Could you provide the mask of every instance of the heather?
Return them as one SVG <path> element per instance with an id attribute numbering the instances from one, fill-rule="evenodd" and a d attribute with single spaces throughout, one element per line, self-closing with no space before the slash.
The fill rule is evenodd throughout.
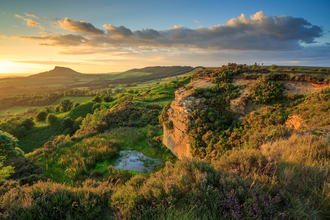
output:
<path id="1" fill-rule="evenodd" d="M 326 88 L 311 94 L 284 94 L 283 80 L 309 74 L 301 71 L 279 71 L 253 66 L 230 64 L 219 68 L 199 70 L 192 76 L 153 87 L 144 92 L 123 91 L 110 97 L 107 92 L 95 96 L 93 100 L 75 105 L 66 101 L 59 103 L 57 112 L 51 105 L 40 111 L 46 116 L 36 120 L 37 114 L 30 117 L 5 119 L 0 125 L 9 133 L 4 139 L 18 140 L 13 149 L 18 146 L 26 154 L 1 161 L 0 200 L 0 219 L 326 219 L 330 218 L 329 188 L 330 178 L 329 174 L 330 142 L 329 135 L 330 89 Z M 211 87 L 193 89 L 192 93 L 195 98 L 203 98 L 203 103 L 189 112 L 189 123 L 185 132 L 189 137 L 189 147 L 194 158 L 177 159 L 163 143 L 163 128 L 173 132 L 174 124 L 168 113 L 176 90 L 192 81 L 206 77 L 216 85 Z M 166 164 L 155 167 L 147 174 L 113 168 L 113 163 L 119 156 L 120 150 L 137 150 L 152 158 L 159 158 Z M 231 84 L 236 77 L 256 79 L 249 88 L 249 95 L 243 97 L 246 102 L 256 104 L 259 109 L 247 113 L 243 119 L 239 119 L 229 111 L 231 101 L 241 96 L 245 86 L 235 86 Z M 310 78 L 321 83 L 327 78 L 314 72 Z M 23 131 L 21 136 L 16 133 L 19 128 Z M 186 86 L 185 91 L 192 89 Z"/>

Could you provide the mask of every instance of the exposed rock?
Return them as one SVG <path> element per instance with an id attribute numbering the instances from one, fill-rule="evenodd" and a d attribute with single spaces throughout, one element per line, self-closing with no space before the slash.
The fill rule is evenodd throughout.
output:
<path id="1" fill-rule="evenodd" d="M 170 119 L 173 123 L 173 129 L 168 131 L 164 125 L 163 144 L 167 146 L 172 152 L 175 155 L 180 159 L 184 157 L 192 158 L 190 151 L 190 141 L 187 132 L 187 126 L 190 122 L 189 117 L 190 112 L 196 107 L 203 108 L 208 108 L 204 104 L 205 98 L 195 98 L 193 95 L 194 89 L 199 88 L 207 88 L 215 85 L 208 79 L 198 79 L 191 82 L 185 86 L 178 89 L 175 93 L 175 98 L 167 112 L 169 121 Z M 244 120 L 245 116 L 246 115 L 253 111 L 257 111 L 267 105 L 262 104 L 257 104 L 247 99 L 249 95 L 249 86 L 256 81 L 256 79 L 234 78 L 232 84 L 235 86 L 247 85 L 244 89 L 240 89 L 240 97 L 237 98 L 230 101 L 230 107 L 226 110 L 232 113 L 233 117 L 239 120 Z M 284 93 L 304 94 L 318 91 L 322 89 L 322 86 L 316 85 L 309 83 L 297 81 L 285 81 L 284 84 L 285 89 Z"/>
<path id="2" fill-rule="evenodd" d="M 192 96 L 194 89 L 199 88 L 206 88 L 215 85 L 208 80 L 200 79 L 194 81 L 179 89 L 175 93 L 175 100 L 171 103 L 171 107 L 167 113 L 170 119 L 173 123 L 173 129 L 169 131 L 164 127 L 164 134 L 163 143 L 179 158 L 186 157 L 191 158 L 190 147 L 189 149 L 190 144 L 188 140 L 188 136 L 186 133 L 186 125 L 190 122 L 189 115 L 192 110 L 197 107 L 203 107 L 205 99 L 203 98 L 196 98 Z"/>

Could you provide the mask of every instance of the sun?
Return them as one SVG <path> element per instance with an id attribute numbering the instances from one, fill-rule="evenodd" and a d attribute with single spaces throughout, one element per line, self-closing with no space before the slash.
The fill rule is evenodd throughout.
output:
<path id="1" fill-rule="evenodd" d="M 18 63 L 10 61 L 1 61 L 0 59 L 0 74 L 3 73 L 30 73 L 35 71 L 35 70 L 40 68 L 39 65 L 33 64 Z"/>

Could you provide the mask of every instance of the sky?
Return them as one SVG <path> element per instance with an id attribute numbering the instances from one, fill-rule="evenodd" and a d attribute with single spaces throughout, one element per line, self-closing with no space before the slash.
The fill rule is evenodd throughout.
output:
<path id="1" fill-rule="evenodd" d="M 330 67 L 330 0 L 313 1 L 299 0 L 256 1 L 190 0 L 173 1 L 141 0 L 59 0 L 55 1 L 43 0 L 0 0 L 0 74 L 9 73 L 19 73 L 32 74 L 52 69 L 56 66 L 66 66 L 83 73 L 104 73 L 125 71 L 129 69 L 150 66 L 198 66 L 215 67 L 232 62 L 243 64 L 252 64 L 257 63 L 261 65 L 314 66 Z"/>

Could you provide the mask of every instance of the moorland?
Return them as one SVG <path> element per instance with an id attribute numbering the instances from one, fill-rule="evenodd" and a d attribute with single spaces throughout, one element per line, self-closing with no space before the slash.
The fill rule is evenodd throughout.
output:
<path id="1" fill-rule="evenodd" d="M 330 70 L 325 68 L 303 67 L 253 66 L 230 63 L 221 67 L 208 68 L 200 67 L 149 67 L 131 70 L 117 74 L 82 74 L 68 68 L 58 67 L 50 71 L 26 77 L 0 80 L 0 199 L 0 219 L 330 219 L 330 175 L 329 171 L 330 147 Z M 114 162 L 123 150 L 136 150 L 151 158 L 159 158 L 164 164 L 154 166 L 151 172 L 145 173 L 115 168 Z M 188 150 L 185 157 L 176 150 L 180 145 L 176 141 L 180 135 L 186 137 L 184 145 Z"/>

